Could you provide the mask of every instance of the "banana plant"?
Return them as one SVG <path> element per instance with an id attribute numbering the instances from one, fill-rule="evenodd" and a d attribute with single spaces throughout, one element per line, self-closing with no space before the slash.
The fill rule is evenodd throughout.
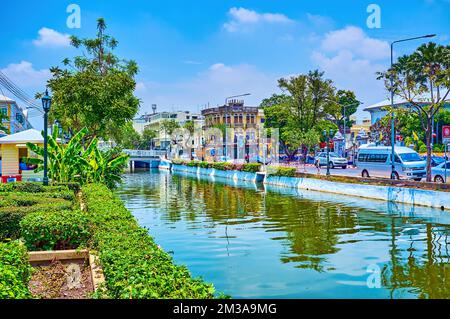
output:
<path id="1" fill-rule="evenodd" d="M 121 174 L 126 165 L 128 160 L 128 156 L 115 149 L 111 150 L 103 151 L 98 148 L 98 138 L 93 138 L 86 147 L 85 144 L 85 137 L 88 133 L 87 129 L 83 128 L 73 136 L 71 140 L 66 144 L 58 143 L 57 136 L 57 130 L 53 129 L 53 134 L 48 136 L 48 175 L 51 180 L 57 182 L 77 182 L 81 184 L 92 183 L 96 182 L 105 184 L 111 188 L 115 187 L 121 180 Z M 26 162 L 30 164 L 35 164 L 39 167 L 34 171 L 38 172 L 43 170 L 43 160 L 44 152 L 43 147 L 31 143 L 27 143 L 27 147 L 39 157 L 33 157 L 27 158 Z"/>

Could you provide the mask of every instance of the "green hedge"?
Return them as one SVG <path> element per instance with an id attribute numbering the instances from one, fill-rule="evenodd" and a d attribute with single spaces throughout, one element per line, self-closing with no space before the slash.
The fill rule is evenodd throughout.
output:
<path id="1" fill-rule="evenodd" d="M 98 252 L 105 276 L 108 296 L 114 298 L 213 298 L 215 290 L 213 286 L 204 282 L 200 279 L 193 279 L 186 267 L 175 265 L 171 257 L 154 243 L 153 239 L 148 234 L 147 230 L 139 226 L 133 216 L 124 206 L 121 200 L 112 194 L 105 186 L 94 184 L 82 186 L 83 199 L 87 207 L 89 217 L 93 225 L 93 246 Z"/>
<path id="2" fill-rule="evenodd" d="M 246 172 L 250 172 L 255 173 L 260 171 L 261 165 L 260 163 L 244 163 L 243 166 L 242 171 Z"/>
<path id="3" fill-rule="evenodd" d="M 40 203 L 35 205 L 29 206 L 14 206 L 0 207 L 0 241 L 7 239 L 18 239 L 20 236 L 20 227 L 19 223 L 27 214 L 39 211 L 56 211 L 69 210 L 73 208 L 73 203 L 63 199 L 57 199 L 47 198 L 45 203 Z"/>
<path id="4" fill-rule="evenodd" d="M 18 241 L 12 241 L 14 242 L 0 243 L 0 299 L 20 299 L 31 298 L 31 295 L 28 289 L 28 284 L 31 272 L 31 267 L 28 261 L 27 251 L 24 245 Z"/>
<path id="5" fill-rule="evenodd" d="M 267 169 L 267 171 L 268 175 L 275 176 L 289 177 L 293 177 L 296 176 L 296 168 L 287 167 L 279 166 L 269 166 Z"/>
<path id="6" fill-rule="evenodd" d="M 260 171 L 261 163 L 255 163 L 235 164 L 227 162 L 217 162 L 195 161 L 173 160 L 173 164 L 180 165 L 185 165 L 190 167 L 213 168 L 219 170 L 235 170 L 247 172 L 252 172 L 254 173 Z"/>
<path id="7" fill-rule="evenodd" d="M 20 222 L 20 228 L 21 234 L 29 250 L 55 250 L 74 249 L 87 244 L 90 235 L 89 222 L 87 214 L 79 211 L 58 211 L 56 212 L 37 212 L 26 215 Z"/>

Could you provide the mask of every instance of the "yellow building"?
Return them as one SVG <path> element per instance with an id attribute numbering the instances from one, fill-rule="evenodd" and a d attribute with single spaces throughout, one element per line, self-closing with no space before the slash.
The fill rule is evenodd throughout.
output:
<path id="1" fill-rule="evenodd" d="M 227 130 L 226 139 L 232 139 L 226 141 L 226 153 L 228 157 L 234 158 L 242 158 L 242 154 L 238 154 L 238 148 L 244 148 L 244 156 L 250 156 L 250 148 L 253 144 L 259 152 L 253 156 L 262 156 L 262 141 L 259 135 L 261 127 L 263 128 L 265 119 L 263 110 L 259 107 L 245 106 L 243 100 L 230 100 L 227 105 L 201 110 L 205 120 L 204 130 L 216 127 L 225 126 Z M 205 155 L 208 160 L 212 160 L 211 155 L 206 153 Z M 254 161 L 257 159 L 248 159 Z"/>
<path id="2" fill-rule="evenodd" d="M 26 145 L 28 142 L 43 146 L 44 140 L 40 132 L 34 129 L 31 129 L 0 138 L 1 175 L 4 179 L 9 176 L 13 177 L 20 176 L 18 179 L 27 180 L 38 180 L 42 179 L 42 173 L 36 173 L 31 169 L 27 169 L 25 164 L 23 162 L 23 158 L 35 156 L 35 154 L 31 154 Z"/>

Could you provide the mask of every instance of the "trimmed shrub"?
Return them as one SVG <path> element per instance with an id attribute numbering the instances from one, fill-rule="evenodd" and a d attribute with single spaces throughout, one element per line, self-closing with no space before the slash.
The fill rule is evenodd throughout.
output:
<path id="1" fill-rule="evenodd" d="M 250 172 L 255 173 L 260 171 L 261 165 L 260 163 L 245 163 L 244 165 L 243 163 L 242 171 L 246 172 Z"/>
<path id="2" fill-rule="evenodd" d="M 140 227 L 132 215 L 124 206 L 121 200 L 115 196 L 104 186 L 96 184 L 82 186 L 83 199 L 88 211 L 88 215 L 93 226 L 93 246 L 98 251 L 105 277 L 109 297 L 126 299 L 135 298 L 213 298 L 215 290 L 213 286 L 204 282 L 200 279 L 193 279 L 186 267 L 175 265 L 170 255 L 157 246 L 149 235 L 146 229 Z"/>
<path id="3" fill-rule="evenodd" d="M 187 165 L 187 161 L 180 159 L 172 159 L 172 164 L 179 165 Z"/>
<path id="4" fill-rule="evenodd" d="M 210 168 L 210 163 L 209 163 L 205 161 L 201 161 L 200 163 L 199 161 L 199 166 L 202 168 Z"/>
<path id="5" fill-rule="evenodd" d="M 189 167 L 198 167 L 200 162 L 198 161 L 190 161 L 185 164 Z"/>
<path id="6" fill-rule="evenodd" d="M 269 166 L 267 171 L 268 175 L 275 176 L 290 177 L 294 177 L 296 174 L 296 170 L 295 168 L 279 166 Z"/>
<path id="7" fill-rule="evenodd" d="M 18 241 L 14 241 L 6 243 L 0 243 L 0 299 L 20 299 L 31 298 L 31 294 L 28 289 L 28 284 L 31 272 L 31 267 L 28 261 L 27 251 L 24 245 Z"/>
<path id="8" fill-rule="evenodd" d="M 16 182 L 18 183 L 12 183 L 0 184 L 0 192 L 11 192 L 13 191 L 31 193 L 37 193 L 44 192 L 45 187 L 40 183 Z"/>
<path id="9" fill-rule="evenodd" d="M 224 162 L 215 162 L 211 164 L 211 167 L 218 170 L 233 170 L 234 166 L 232 163 Z"/>
<path id="10" fill-rule="evenodd" d="M 77 248 L 82 245 L 86 245 L 90 235 L 88 218 L 85 213 L 78 211 L 62 211 L 58 212 L 39 212 L 31 213 L 25 216 L 20 223 L 21 234 L 25 241 L 26 246 L 30 250 L 50 250 L 73 249 Z"/>
<path id="11" fill-rule="evenodd" d="M 20 226 L 19 224 L 23 217 L 30 213 L 39 211 L 43 212 L 69 210 L 73 208 L 73 202 L 58 198 L 51 198 L 41 197 L 39 199 L 39 203 L 31 206 L 18 206 L 14 204 L 4 207 L 0 207 L 0 241 L 7 239 L 18 239 L 20 236 Z"/>

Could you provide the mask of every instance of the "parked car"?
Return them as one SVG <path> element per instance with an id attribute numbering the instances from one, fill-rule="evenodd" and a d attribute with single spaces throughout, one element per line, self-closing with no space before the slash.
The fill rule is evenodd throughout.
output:
<path id="1" fill-rule="evenodd" d="M 359 148 L 356 164 L 359 173 L 363 177 L 374 177 L 391 178 L 391 156 L 392 148 L 388 146 L 376 146 L 372 144 L 364 145 Z M 402 147 L 396 146 L 394 149 L 394 179 L 412 179 L 416 181 L 419 181 L 426 176 L 426 163 L 417 152 L 407 147 Z"/>
<path id="2" fill-rule="evenodd" d="M 441 164 L 445 161 L 444 157 L 440 157 L 435 155 L 432 155 L 431 158 L 431 166 L 434 167 L 435 167 Z M 427 155 L 423 156 L 423 160 L 427 160 Z"/>
<path id="3" fill-rule="evenodd" d="M 340 156 L 336 153 L 334 152 L 330 152 L 329 155 L 330 168 L 340 167 L 344 169 L 346 169 L 348 165 L 348 161 L 347 159 Z M 319 166 L 327 166 L 327 153 L 325 152 L 321 152 L 316 155 L 315 161 L 319 163 Z"/>
<path id="4" fill-rule="evenodd" d="M 450 161 L 446 161 L 448 162 L 443 162 L 437 166 L 432 168 L 431 170 L 432 174 L 432 179 L 434 182 L 441 183 L 445 183 L 445 181 L 449 182 L 450 174 Z"/>

